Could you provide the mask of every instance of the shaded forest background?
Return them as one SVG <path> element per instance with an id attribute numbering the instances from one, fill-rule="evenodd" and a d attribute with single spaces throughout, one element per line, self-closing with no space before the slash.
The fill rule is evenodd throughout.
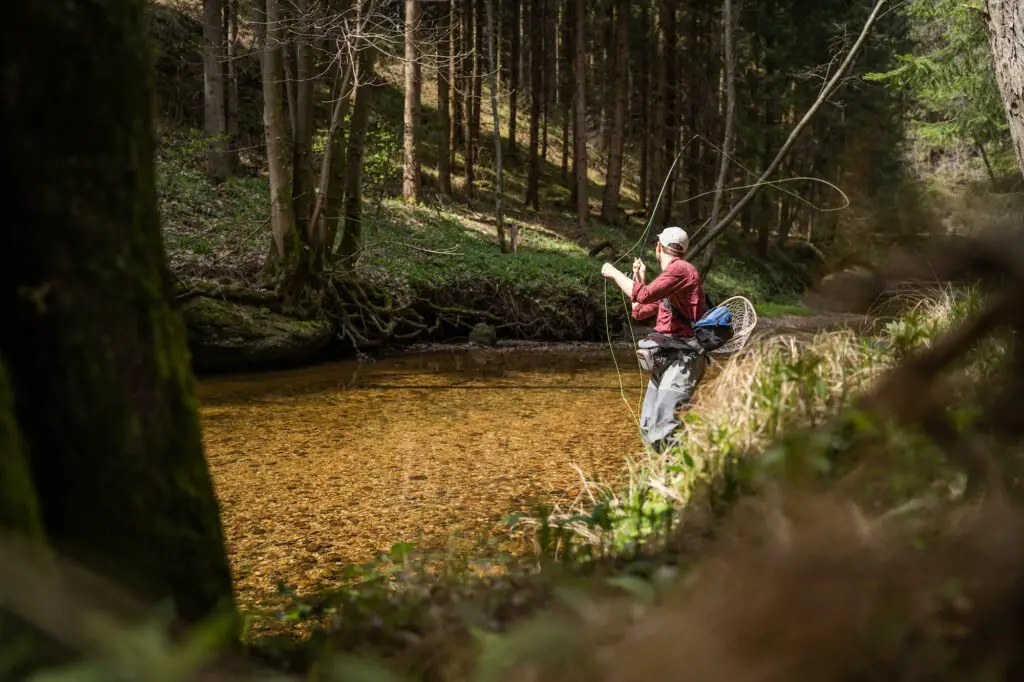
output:
<path id="1" fill-rule="evenodd" d="M 723 6 L 672 0 L 653 2 L 547 0 L 511 1 L 190 2 L 169 0 L 152 5 L 162 131 L 161 186 L 166 241 L 186 298 L 217 291 L 221 298 L 260 305 L 332 328 L 351 352 L 418 338 L 464 337 L 475 323 L 497 326 L 501 336 L 544 339 L 604 339 L 607 319 L 621 327 L 624 310 L 617 299 L 606 304 L 591 259 L 627 258 L 647 226 L 683 225 L 698 243 L 759 178 L 849 51 L 872 9 L 858 2 L 738 2 L 732 10 L 735 102 L 727 165 L 721 167 L 727 115 Z M 983 16 L 947 0 L 921 0 L 883 11 L 839 84 L 755 196 L 698 260 L 713 296 L 747 295 L 764 314 L 801 313 L 800 293 L 829 271 L 866 263 L 888 246 L 967 227 L 979 205 L 1015 211 L 1016 163 L 992 69 Z M 190 324 L 200 359 L 238 312 L 200 301 Z M 306 334 L 305 345 L 324 344 L 327 334 Z M 722 172 L 723 193 L 715 208 L 716 181 Z"/>

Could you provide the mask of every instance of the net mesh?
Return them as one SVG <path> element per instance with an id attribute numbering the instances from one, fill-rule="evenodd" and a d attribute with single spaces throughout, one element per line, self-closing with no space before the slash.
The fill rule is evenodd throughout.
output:
<path id="1" fill-rule="evenodd" d="M 727 342 L 712 353 L 716 355 L 725 355 L 737 352 L 742 348 L 757 325 L 757 315 L 753 304 L 747 299 L 741 296 L 735 296 L 719 304 L 719 307 L 725 307 L 732 315 L 733 337 Z"/>

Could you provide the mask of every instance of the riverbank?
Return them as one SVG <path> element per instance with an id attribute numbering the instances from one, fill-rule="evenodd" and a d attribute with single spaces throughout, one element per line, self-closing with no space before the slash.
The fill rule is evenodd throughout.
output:
<path id="1" fill-rule="evenodd" d="M 264 177 L 235 177 L 217 186 L 207 180 L 202 168 L 202 147 L 197 134 L 165 131 L 158 164 L 165 241 L 197 373 L 203 374 L 285 368 L 361 354 L 387 355 L 416 343 L 465 343 L 479 324 L 489 327 L 481 339 L 505 342 L 600 342 L 629 337 L 629 326 L 622 295 L 600 275 L 600 264 L 609 259 L 626 268 L 633 254 L 642 253 L 650 263 L 654 256 L 636 244 L 645 236 L 646 224 L 636 217 L 625 217 L 619 226 L 594 220 L 582 234 L 568 208 L 554 207 L 540 214 L 512 205 L 505 220 L 517 225 L 521 239 L 518 254 L 502 253 L 497 243 L 490 204 L 420 206 L 382 197 L 370 202 L 364 214 L 365 245 L 352 264 L 327 275 L 346 307 L 341 315 L 338 309 L 287 310 L 262 278 L 262 267 L 270 246 L 267 186 Z M 763 314 L 810 313 L 798 303 L 801 292 L 820 274 L 821 263 L 811 248 L 797 242 L 783 249 L 773 246 L 766 258 L 757 257 L 752 247 L 739 240 L 723 240 L 707 288 L 716 300 L 739 294 L 749 297 Z"/>

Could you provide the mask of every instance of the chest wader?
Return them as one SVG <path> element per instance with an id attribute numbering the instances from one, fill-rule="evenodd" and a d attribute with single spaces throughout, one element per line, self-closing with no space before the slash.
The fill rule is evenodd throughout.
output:
<path id="1" fill-rule="evenodd" d="M 659 450 L 668 444 L 667 439 L 680 424 L 675 412 L 681 404 L 689 401 L 696 385 L 704 373 L 707 360 L 704 350 L 692 338 L 679 338 L 653 333 L 638 342 L 637 355 L 641 368 L 652 373 L 645 395 L 640 418 L 641 436 L 645 443 Z"/>

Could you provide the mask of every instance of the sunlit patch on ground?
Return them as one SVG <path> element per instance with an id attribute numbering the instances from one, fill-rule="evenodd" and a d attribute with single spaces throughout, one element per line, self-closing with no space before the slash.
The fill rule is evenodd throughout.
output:
<path id="1" fill-rule="evenodd" d="M 365 364 L 339 363 L 293 371 L 206 380 L 200 386 L 206 448 L 220 503 L 237 591 L 242 604 L 262 603 L 276 593 L 278 580 L 305 591 L 336 582 L 347 564 L 364 562 L 401 540 L 436 549 L 447 547 L 456 533 L 469 542 L 512 512 L 531 509 L 538 503 L 570 502 L 583 488 L 575 464 L 590 478 L 614 483 L 624 472 L 626 455 L 636 454 L 640 446 L 630 409 L 637 412 L 642 380 L 628 353 L 618 356 L 622 381 L 607 347 L 561 353 L 522 350 L 511 353 L 490 350 L 408 356 Z"/>

